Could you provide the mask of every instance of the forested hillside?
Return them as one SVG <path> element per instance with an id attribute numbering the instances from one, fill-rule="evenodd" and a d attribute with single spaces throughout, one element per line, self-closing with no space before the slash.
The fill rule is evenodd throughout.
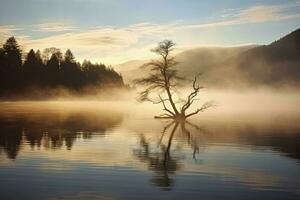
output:
<path id="1" fill-rule="evenodd" d="M 101 88 L 116 87 L 120 88 L 124 87 L 123 79 L 122 76 L 113 69 L 102 64 L 94 64 L 89 61 L 85 60 L 82 64 L 76 61 L 74 56 L 70 49 L 63 54 L 58 48 L 47 48 L 42 52 L 39 50 L 35 51 L 32 49 L 27 53 L 23 53 L 20 47 L 14 37 L 10 37 L 3 45 L 3 48 L 0 48 L 0 96 L 3 97 L 10 96 L 10 94 L 19 94 L 30 95 L 32 89 L 49 90 L 57 88 L 63 88 L 72 91 L 82 91 L 87 92 L 89 91 L 84 89 L 88 87 Z"/>

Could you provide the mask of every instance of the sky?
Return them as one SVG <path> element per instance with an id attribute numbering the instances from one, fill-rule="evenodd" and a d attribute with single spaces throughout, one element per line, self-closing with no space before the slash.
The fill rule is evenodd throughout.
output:
<path id="1" fill-rule="evenodd" d="M 172 39 L 177 45 L 177 51 L 204 46 L 235 46 L 251 44 L 268 44 L 299 28 L 300 28 L 300 0 L 211 0 L 207 1 L 197 0 L 0 0 L 0 43 L 4 42 L 10 36 L 16 37 L 24 52 L 28 52 L 31 48 L 43 50 L 48 47 L 56 47 L 62 50 L 71 49 L 78 61 L 85 59 L 109 65 L 113 65 L 131 60 L 142 59 L 147 59 L 153 56 L 149 50 L 159 42 L 165 39 Z"/>

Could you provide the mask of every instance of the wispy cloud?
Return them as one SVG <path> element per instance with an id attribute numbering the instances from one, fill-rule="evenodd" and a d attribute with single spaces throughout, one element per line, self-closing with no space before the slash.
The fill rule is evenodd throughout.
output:
<path id="1" fill-rule="evenodd" d="M 80 55 L 79 59 L 85 58 L 99 61 L 100 56 L 102 62 L 108 61 L 109 63 L 122 62 L 122 58 L 126 57 L 127 58 L 134 55 L 141 55 L 140 52 L 146 52 L 144 48 L 147 44 L 137 50 L 134 46 L 138 43 L 140 39 L 153 38 L 164 35 L 170 32 L 166 29 L 169 27 L 156 24 L 146 23 L 142 23 L 140 24 L 135 24 L 120 28 L 107 26 L 103 27 L 95 27 L 85 31 L 74 31 L 66 33 L 61 33 L 39 39 L 26 38 L 22 40 L 22 46 L 26 49 L 32 48 L 37 49 L 42 49 L 53 46 L 64 50 L 68 48 L 72 49 L 76 55 Z"/>
<path id="2" fill-rule="evenodd" d="M 49 46 L 55 46 L 63 48 L 82 47 L 82 48 L 87 47 L 98 47 L 103 46 L 110 47 L 126 46 L 130 44 L 135 41 L 136 41 L 137 37 L 137 33 L 135 34 L 130 34 L 130 31 L 122 28 L 115 28 L 103 27 L 101 28 L 96 28 L 85 31 L 80 32 L 73 32 L 58 34 L 53 36 L 49 36 L 41 39 L 36 39 L 28 40 L 25 45 L 31 45 L 40 48 L 46 44 Z"/>
<path id="3" fill-rule="evenodd" d="M 9 25 L 7 26 L 0 26 L 0 33 L 10 33 L 14 31 L 21 30 L 21 28 L 16 28 L 15 26 Z"/>
<path id="4" fill-rule="evenodd" d="M 17 31 L 22 30 L 22 28 L 18 28 L 14 26 L 10 25 L 6 25 L 2 26 L 0 24 L 0 42 L 6 39 L 11 36 Z"/>
<path id="5" fill-rule="evenodd" d="M 258 5 L 252 6 L 248 8 L 242 9 L 234 9 L 226 10 L 222 13 L 223 18 L 231 20 L 236 22 L 234 24 L 258 23 L 267 22 L 277 21 L 281 21 L 289 19 L 298 18 L 300 17 L 299 10 L 300 12 L 300 2 L 292 2 L 294 3 L 289 3 L 281 5 Z"/>
<path id="6" fill-rule="evenodd" d="M 284 5 L 259 5 L 253 6 L 243 9 L 232 9 L 224 10 L 220 15 L 221 19 L 219 21 L 215 21 L 207 23 L 191 24 L 181 25 L 177 25 L 173 28 L 177 29 L 187 29 L 208 28 L 224 26 L 229 26 L 245 24 L 256 23 L 272 22 L 277 21 L 284 21 L 284 20 L 300 18 L 300 2 L 295 2 L 293 3 L 288 3 Z"/>
<path id="7" fill-rule="evenodd" d="M 77 29 L 77 27 L 73 26 L 70 25 L 65 23 L 59 22 L 49 22 L 47 23 L 43 23 L 35 25 L 35 26 L 37 29 L 37 31 L 46 32 L 66 32 L 73 31 Z"/>

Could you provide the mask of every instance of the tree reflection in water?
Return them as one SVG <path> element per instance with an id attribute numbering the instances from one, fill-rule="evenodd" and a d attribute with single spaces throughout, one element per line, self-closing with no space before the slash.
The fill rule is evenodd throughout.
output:
<path id="1" fill-rule="evenodd" d="M 119 113 L 112 113 L 104 115 L 100 113 L 82 112 L 76 113 L 78 112 L 67 113 L 67 115 L 62 115 L 59 113 L 52 113 L 42 112 L 37 115 L 23 114 L 14 114 L 11 116 L 0 116 L 0 152 L 4 151 L 9 159 L 16 159 L 17 155 L 25 142 L 32 148 L 57 149 L 61 148 L 65 146 L 70 151 L 77 138 L 90 139 L 93 133 L 100 135 L 105 135 L 106 129 L 114 126 L 118 124 L 122 121 L 122 115 Z"/>
<path id="2" fill-rule="evenodd" d="M 146 139 L 145 135 L 142 134 L 140 137 L 140 148 L 134 150 L 134 155 L 142 162 L 146 163 L 149 170 L 154 172 L 155 176 L 150 180 L 153 184 L 159 187 L 163 190 L 171 190 L 174 185 L 174 180 L 171 176 L 175 174 L 176 171 L 180 170 L 181 166 L 179 162 L 179 158 L 177 156 L 173 156 L 171 152 L 172 143 L 176 134 L 182 133 L 186 137 L 188 145 L 192 148 L 193 157 L 197 162 L 197 157 L 196 157 L 200 150 L 200 147 L 203 146 L 202 142 L 201 137 L 194 136 L 194 133 L 198 133 L 202 131 L 201 128 L 187 121 L 172 121 L 164 127 L 161 134 L 158 142 L 158 146 L 151 145 L 150 141 Z M 197 130 L 196 132 L 191 133 L 190 128 Z"/>
<path id="3" fill-rule="evenodd" d="M 183 156 L 183 152 L 177 149 L 175 145 L 172 149 L 172 142 L 176 136 L 176 140 L 180 144 L 184 141 L 191 147 L 193 157 L 196 163 L 201 163 L 198 154 L 206 145 L 211 146 L 218 144 L 228 144 L 235 146 L 246 148 L 252 148 L 261 151 L 265 149 L 271 150 L 275 154 L 295 159 L 299 162 L 300 158 L 300 128 L 297 126 L 290 126 L 288 122 L 282 124 L 274 123 L 267 124 L 244 123 L 241 122 L 237 125 L 230 125 L 219 123 L 208 124 L 202 123 L 201 128 L 187 121 L 181 121 L 177 122 L 173 121 L 164 127 L 158 141 L 158 147 L 152 144 L 151 139 L 146 139 L 145 135 L 141 136 L 139 149 L 134 149 L 134 155 L 141 161 L 147 164 L 149 170 L 155 172 L 155 176 L 151 181 L 156 185 L 165 190 L 170 190 L 174 184 L 172 177 L 176 172 L 182 168 L 179 155 Z"/>

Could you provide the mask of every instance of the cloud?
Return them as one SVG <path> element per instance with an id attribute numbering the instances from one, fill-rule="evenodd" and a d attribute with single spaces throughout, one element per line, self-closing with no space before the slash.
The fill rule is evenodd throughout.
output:
<path id="1" fill-rule="evenodd" d="M 223 18 L 228 18 L 235 22 L 232 24 L 260 23 L 264 22 L 281 21 L 289 19 L 298 18 L 300 17 L 299 11 L 300 9 L 300 4 L 299 2 L 295 2 L 293 3 L 289 3 L 281 5 L 260 5 L 252 6 L 248 8 L 244 9 L 235 9 L 225 10 L 223 13 Z"/>
<path id="2" fill-rule="evenodd" d="M 290 3 L 283 5 L 261 5 L 253 6 L 243 9 L 228 9 L 223 11 L 219 16 L 222 20 L 205 23 L 183 24 L 174 24 L 171 28 L 175 30 L 195 29 L 212 28 L 226 26 L 240 25 L 242 24 L 259 23 L 281 21 L 292 19 L 300 18 L 300 2 L 296 2 L 294 3 Z"/>
<path id="3" fill-rule="evenodd" d="M 17 28 L 17 27 L 11 25 L 1 26 L 0 24 L 0 42 L 2 42 L 9 37 L 10 37 L 17 31 L 22 30 L 21 28 Z"/>
<path id="4" fill-rule="evenodd" d="M 178 21 L 162 24 L 145 22 L 143 23 L 133 24 L 122 27 L 104 26 L 96 27 L 92 27 L 86 30 L 82 30 L 69 24 L 60 22 L 52 22 L 33 25 L 37 30 L 35 31 L 52 33 L 52 35 L 36 39 L 25 35 L 21 36 L 17 34 L 17 39 L 26 51 L 30 48 L 39 49 L 43 49 L 49 47 L 56 47 L 64 50 L 68 48 L 72 49 L 80 61 L 84 58 L 105 62 L 112 63 L 125 61 L 129 59 L 144 59 L 149 48 L 159 40 L 167 38 L 185 41 L 186 45 L 190 45 L 189 37 L 184 36 L 202 29 L 207 29 L 230 26 L 235 26 L 245 24 L 262 23 L 287 20 L 300 18 L 300 3 L 296 2 L 279 5 L 255 5 L 247 8 L 239 9 L 230 9 L 218 14 L 218 20 L 204 23 L 187 23 L 182 21 Z M 19 29 L 14 26 L 0 26 L 0 39 L 5 38 L 16 33 Z"/>
<path id="5" fill-rule="evenodd" d="M 277 21 L 282 21 L 290 19 L 300 18 L 300 2 L 296 2 L 294 3 L 290 3 L 283 5 L 263 5 L 253 6 L 243 9 L 232 9 L 224 10 L 220 15 L 222 20 L 210 22 L 210 23 L 181 24 L 174 25 L 173 28 L 175 30 L 196 29 L 205 28 L 212 28 L 216 27 L 229 26 L 245 24 L 256 23 L 272 22 Z"/>
<path id="6" fill-rule="evenodd" d="M 78 30 L 65 33 L 58 33 L 54 35 L 37 39 L 29 38 L 22 38 L 22 44 L 23 48 L 28 50 L 32 48 L 35 49 L 43 49 L 49 47 L 55 47 L 59 48 L 63 51 L 70 49 L 77 55 L 79 55 L 78 60 L 82 61 L 84 58 L 102 62 L 115 63 L 124 61 L 123 58 L 129 59 L 130 56 L 134 56 L 141 55 L 141 50 L 144 54 L 147 50 L 143 48 L 149 44 L 145 44 L 141 47 L 134 47 L 142 40 L 142 44 L 145 38 L 154 38 L 165 35 L 168 31 L 168 26 L 164 26 L 156 24 L 146 23 L 140 23 L 118 28 L 109 26 L 95 27 L 88 30 L 80 31 Z"/>
<path id="7" fill-rule="evenodd" d="M 10 25 L 8 26 L 0 26 L 0 32 L 1 34 L 6 33 L 10 33 L 14 31 L 20 30 L 20 28 L 16 28 L 15 26 Z"/>
<path id="8" fill-rule="evenodd" d="M 42 48 L 46 45 L 51 46 L 56 46 L 62 48 L 66 48 L 79 47 L 83 48 L 88 47 L 104 47 L 102 46 L 111 47 L 126 46 L 135 41 L 137 33 L 133 34 L 130 34 L 130 31 L 122 29 L 123 28 L 118 29 L 114 28 L 98 28 L 80 32 L 72 32 L 54 35 L 39 39 L 35 39 L 29 40 L 23 45 L 34 46 L 38 48 Z"/>
<path id="9" fill-rule="evenodd" d="M 65 32 L 72 31 L 77 29 L 78 28 L 64 23 L 58 22 L 50 22 L 48 23 L 43 23 L 35 25 L 35 26 L 37 29 L 37 31 L 44 32 Z"/>
<path id="10" fill-rule="evenodd" d="M 29 39 L 25 41 L 23 45 L 28 46 L 32 46 L 36 48 L 45 48 L 45 45 L 50 46 L 54 46 L 62 48 L 88 48 L 99 47 L 112 48 L 127 47 L 137 42 L 141 38 L 145 36 L 157 35 L 162 34 L 168 32 L 168 26 L 164 26 L 155 24 L 147 23 L 143 23 L 141 24 L 135 24 L 124 27 L 117 28 L 108 26 L 102 27 L 97 27 L 84 31 L 74 31 L 66 33 L 62 33 L 51 36 L 46 37 L 39 39 Z"/>

